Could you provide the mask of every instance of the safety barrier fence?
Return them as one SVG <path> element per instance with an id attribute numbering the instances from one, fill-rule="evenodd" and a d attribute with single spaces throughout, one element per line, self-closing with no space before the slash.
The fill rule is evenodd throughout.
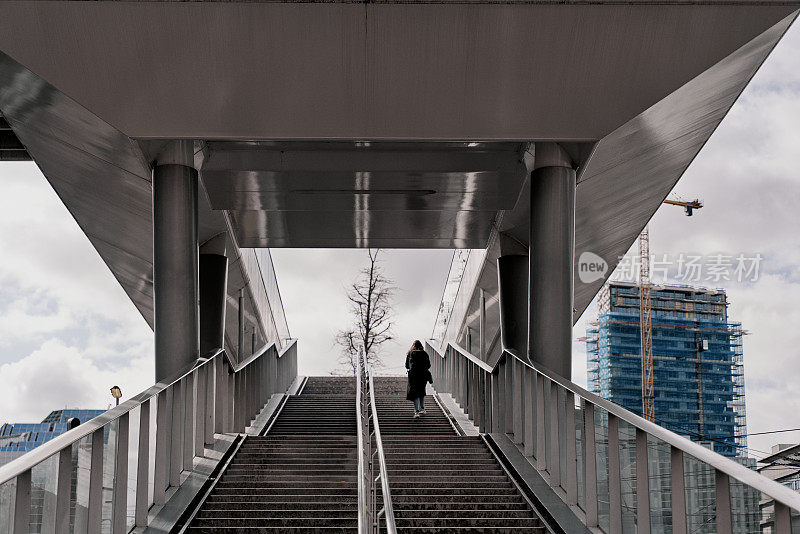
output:
<path id="1" fill-rule="evenodd" d="M 436 391 L 450 393 L 481 432 L 504 433 L 517 444 L 553 489 L 586 525 L 611 533 L 634 532 L 641 534 L 670 531 L 676 534 L 711 532 L 722 534 L 761 532 L 790 534 L 800 515 L 800 494 L 708 448 L 646 420 L 509 351 L 505 351 L 493 367 L 451 342 L 441 351 L 427 343 Z"/>
<path id="2" fill-rule="evenodd" d="M 147 527 L 150 507 L 165 504 L 193 467 L 195 458 L 203 456 L 205 446 L 214 444 L 214 433 L 242 433 L 272 394 L 287 391 L 297 375 L 297 350 L 295 341 L 279 352 L 274 342 L 241 362 L 234 362 L 224 350 L 218 351 L 95 418 L 47 442 L 0 468 L 0 534 L 80 532 L 90 534 L 108 533 L 124 534 L 136 527 Z"/>
<path id="3" fill-rule="evenodd" d="M 397 533 L 384 451 L 378 418 L 372 369 L 363 353 L 358 357 L 356 397 L 359 470 L 358 474 L 359 512 L 359 533 L 364 534 L 376 534 L 383 531 L 389 534 Z M 382 507 L 378 509 L 378 487 L 380 486 Z"/>

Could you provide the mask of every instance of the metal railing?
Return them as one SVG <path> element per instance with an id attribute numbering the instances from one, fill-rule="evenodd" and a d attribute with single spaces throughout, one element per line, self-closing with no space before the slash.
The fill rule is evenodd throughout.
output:
<path id="1" fill-rule="evenodd" d="M 214 433 L 243 432 L 272 394 L 288 390 L 297 373 L 296 342 L 279 352 L 273 342 L 242 362 L 233 362 L 224 350 L 219 350 L 95 418 L 47 442 L 0 468 L 0 533 L 19 534 L 33 532 L 127 533 L 135 527 L 146 527 L 151 506 L 164 505 L 182 482 L 182 473 L 193 470 L 195 458 L 203 456 L 205 446 L 214 444 Z"/>
<path id="2" fill-rule="evenodd" d="M 357 418 L 359 473 L 359 532 L 377 534 L 383 530 L 389 534 L 396 534 L 397 532 L 390 488 L 375 399 L 373 373 L 363 353 L 359 358 L 357 369 Z M 378 509 L 377 483 L 380 483 L 383 507 Z M 381 529 L 381 517 L 385 524 Z M 374 442 L 374 451 L 371 449 Z M 378 472 L 376 476 L 376 463 Z"/>
<path id="3" fill-rule="evenodd" d="M 524 361 L 510 351 L 505 351 L 494 367 L 449 342 L 442 351 L 426 343 L 437 391 L 450 393 L 482 432 L 505 433 L 517 444 L 553 489 L 586 525 L 611 533 L 635 531 L 640 534 L 668 530 L 674 533 L 713 532 L 721 534 L 760 532 L 790 534 L 800 512 L 800 494 L 710 449 L 644 419 L 627 410 L 588 391 L 544 368 Z M 759 496 L 772 502 L 772 506 L 759 506 Z"/>

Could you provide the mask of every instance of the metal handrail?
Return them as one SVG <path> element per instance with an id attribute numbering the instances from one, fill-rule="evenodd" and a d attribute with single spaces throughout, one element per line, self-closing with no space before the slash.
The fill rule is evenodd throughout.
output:
<path id="1" fill-rule="evenodd" d="M 606 411 L 617 418 L 682 452 L 691 456 L 720 472 L 760 492 L 779 503 L 795 511 L 800 512 L 800 494 L 738 463 L 680 435 L 645 419 L 616 404 L 588 391 L 550 370 L 538 364 L 528 362 L 510 350 L 505 349 L 495 365 L 491 366 L 452 342 L 446 342 L 444 352 L 428 343 L 428 348 L 444 361 L 448 348 L 488 374 L 497 373 L 500 366 L 506 363 L 505 359 L 513 360 L 583 400 Z"/>
<path id="2" fill-rule="evenodd" d="M 356 425 L 357 445 L 358 467 L 357 480 L 358 494 L 358 532 L 361 534 L 367 534 L 370 532 L 371 522 L 369 515 L 369 510 L 370 490 L 366 471 L 368 462 L 366 459 L 367 455 L 368 441 L 369 436 L 365 431 L 362 384 L 364 381 L 364 372 L 360 358 L 358 358 L 357 365 L 355 406 L 356 412 Z"/>
<path id="3" fill-rule="evenodd" d="M 374 383 L 372 369 L 368 368 L 368 377 L 373 430 L 380 472 L 383 502 L 383 514 L 386 524 L 386 530 L 388 534 L 396 534 L 397 530 L 387 469 L 381 434 L 379 424 L 374 391 Z M 375 519 L 377 533 L 378 529 L 378 513 Z"/>
<path id="4" fill-rule="evenodd" d="M 95 431 L 141 405 L 194 372 L 195 369 L 203 366 L 221 353 L 225 353 L 224 349 L 216 349 L 209 357 L 200 358 L 166 380 L 159 382 L 117 406 L 74 428 L 48 441 L 19 457 L 0 467 L 0 486 L 31 468 L 66 447 L 91 434 Z"/>
<path id="5" fill-rule="evenodd" d="M 505 353 L 563 388 L 601 408 L 629 424 L 703 462 L 753 488 L 767 495 L 772 499 L 800 512 L 800 494 L 781 484 L 765 476 L 674 432 L 647 420 L 614 403 L 588 391 L 540 365 L 528 363 L 509 351 L 504 350 Z"/>
<path id="6" fill-rule="evenodd" d="M 0 509 L 0 523 L 9 523 L 14 534 L 27 532 L 31 511 L 31 492 L 36 480 L 35 471 L 44 462 L 55 459 L 56 469 L 47 472 L 56 488 L 56 507 L 47 511 L 43 521 L 58 525 L 67 524 L 74 504 L 69 497 L 74 475 L 70 470 L 74 448 L 87 440 L 89 480 L 87 518 L 89 532 L 99 532 L 101 522 L 110 520 L 115 531 L 126 528 L 128 511 L 133 507 L 135 527 L 148 527 L 148 511 L 151 505 L 165 505 L 171 496 L 168 489 L 182 484 L 181 472 L 193 470 L 194 461 L 215 439 L 215 433 L 243 432 L 271 394 L 286 390 L 296 376 L 296 344 L 290 344 L 279 353 L 276 343 L 272 343 L 238 364 L 222 348 L 212 351 L 173 375 L 87 422 L 47 442 L 0 468 L 0 486 L 14 492 L 15 503 L 12 508 Z M 104 474 L 109 467 L 114 471 L 111 518 L 105 517 L 104 504 L 108 487 L 104 485 Z M 128 504 L 128 469 L 136 470 L 136 486 Z M 114 451 L 113 464 L 105 465 L 106 447 Z M 138 436 L 130 434 L 131 425 L 138 421 Z M 128 455 L 129 447 L 138 447 L 138 455 Z M 152 459 L 156 469 L 151 475 Z"/>

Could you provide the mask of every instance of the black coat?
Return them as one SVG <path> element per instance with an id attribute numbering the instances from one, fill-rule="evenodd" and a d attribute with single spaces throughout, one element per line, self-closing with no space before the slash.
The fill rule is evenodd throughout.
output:
<path id="1" fill-rule="evenodd" d="M 408 372 L 407 400 L 412 400 L 420 397 L 424 397 L 426 393 L 426 385 L 428 381 L 432 382 L 431 375 L 429 371 L 431 366 L 429 358 L 426 352 L 422 350 L 415 350 L 410 352 L 407 356 L 405 365 Z"/>

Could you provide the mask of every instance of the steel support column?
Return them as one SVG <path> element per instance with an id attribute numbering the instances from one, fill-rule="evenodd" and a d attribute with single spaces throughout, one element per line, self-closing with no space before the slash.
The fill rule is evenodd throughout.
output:
<path id="1" fill-rule="evenodd" d="M 200 354 L 204 356 L 215 349 L 224 348 L 224 338 L 228 265 L 228 259 L 225 255 L 219 254 L 201 253 L 199 263 L 200 344 Z"/>
<path id="2" fill-rule="evenodd" d="M 189 166 L 174 164 L 156 165 L 153 171 L 153 193 L 154 263 L 153 271 L 155 318 L 155 336 L 156 380 L 161 381 L 175 374 L 199 357 L 198 263 L 198 244 L 197 171 Z"/>
<path id="3" fill-rule="evenodd" d="M 575 206 L 576 174 L 570 159 L 559 145 L 552 143 L 536 143 L 535 168 L 531 176 L 529 263 L 528 284 L 529 300 L 528 349 L 530 358 L 566 378 L 571 378 L 571 343 L 573 320 L 573 299 L 574 293 L 573 270 L 575 231 Z"/>
<path id="4" fill-rule="evenodd" d="M 501 340 L 503 349 L 514 349 L 521 357 L 525 356 L 527 345 L 527 326 L 528 304 L 526 297 L 528 291 L 529 259 L 523 255 L 506 255 L 498 257 L 497 262 Z"/>

